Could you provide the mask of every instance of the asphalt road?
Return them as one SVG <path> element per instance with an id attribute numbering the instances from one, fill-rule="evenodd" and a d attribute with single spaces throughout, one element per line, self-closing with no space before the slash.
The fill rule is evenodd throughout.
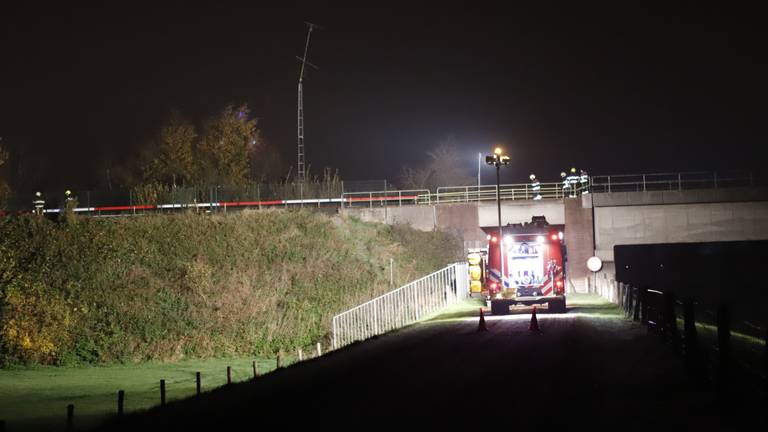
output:
<path id="1" fill-rule="evenodd" d="M 682 359 L 670 346 L 638 324 L 623 319 L 611 305 L 589 302 L 570 306 L 567 315 L 538 314 L 540 332 L 529 332 L 530 308 L 521 309 L 508 316 L 487 317 L 488 332 L 477 332 L 477 316 L 457 317 L 418 324 L 272 373 L 252 382 L 231 385 L 196 398 L 176 403 L 108 425 L 108 429 L 135 430 L 240 430 L 243 423 L 253 430 L 268 427 L 362 428 L 430 426 L 445 427 L 575 429 L 590 428 L 628 430 L 668 429 L 699 430 L 739 430 L 742 425 L 751 424 L 750 429 L 763 430 L 765 416 L 759 411 L 765 404 L 764 393 L 748 394 L 736 389 L 722 396 L 707 390 L 694 390 L 684 371 Z"/>

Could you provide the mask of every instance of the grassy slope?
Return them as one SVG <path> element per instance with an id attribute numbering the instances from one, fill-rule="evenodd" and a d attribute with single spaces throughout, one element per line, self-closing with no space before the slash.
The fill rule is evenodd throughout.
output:
<path id="1" fill-rule="evenodd" d="M 395 259 L 396 284 L 404 283 L 459 258 L 460 243 L 446 234 L 418 232 L 404 227 L 391 227 L 304 211 L 269 210 L 208 217 L 192 214 L 114 219 L 80 219 L 72 223 L 56 223 L 33 217 L 6 218 L 0 222 L 0 354 L 5 364 L 89 364 L 229 356 L 263 355 L 309 347 L 326 338 L 331 316 L 389 289 L 389 259 Z"/>
<path id="2" fill-rule="evenodd" d="M 159 404 L 159 379 L 166 379 L 167 400 L 171 401 L 193 395 L 195 391 L 195 372 L 201 372 L 202 390 L 207 391 L 226 384 L 226 367 L 231 365 L 233 383 L 252 378 L 251 358 L 232 358 L 226 359 L 186 360 L 173 363 L 149 362 L 134 364 L 87 367 L 56 367 L 52 366 L 16 367 L 0 371 L 0 420 L 6 420 L 8 432 L 16 430 L 62 430 L 66 416 L 66 406 L 71 403 L 75 405 L 76 424 L 78 428 L 94 426 L 116 412 L 118 389 L 126 392 L 125 406 L 126 412 L 146 409 Z M 259 359 L 258 364 L 259 373 L 265 373 L 275 368 L 275 359 Z"/>

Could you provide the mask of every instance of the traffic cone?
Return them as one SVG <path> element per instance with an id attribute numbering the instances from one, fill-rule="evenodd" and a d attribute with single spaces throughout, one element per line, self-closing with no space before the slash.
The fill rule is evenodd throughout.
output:
<path id="1" fill-rule="evenodd" d="M 540 331 L 536 314 L 536 306 L 534 306 L 529 327 L 529 331 L 536 332 L 540 332 Z"/>
<path id="2" fill-rule="evenodd" d="M 477 331 L 480 332 L 487 331 L 486 323 L 485 322 L 483 308 L 480 308 L 480 313 L 478 329 Z"/>

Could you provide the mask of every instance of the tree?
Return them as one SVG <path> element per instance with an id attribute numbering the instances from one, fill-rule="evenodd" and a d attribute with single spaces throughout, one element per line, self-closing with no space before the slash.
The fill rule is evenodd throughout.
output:
<path id="1" fill-rule="evenodd" d="M 193 124 L 183 119 L 178 113 L 174 111 L 169 122 L 162 127 L 159 135 L 151 149 L 145 153 L 145 161 L 142 168 L 145 181 L 166 183 L 173 186 L 190 184 L 198 180 L 198 168 L 196 163 L 194 150 L 197 134 Z"/>
<path id="2" fill-rule="evenodd" d="M 405 189 L 425 189 L 434 190 L 441 186 L 460 186 L 473 184 L 473 178 L 462 163 L 463 158 L 454 140 L 448 139 L 440 142 L 438 146 L 426 153 L 427 157 L 425 161 L 420 167 L 414 168 L 406 166 L 402 167 L 400 175 L 401 186 Z"/>
<path id="3" fill-rule="evenodd" d="M 4 179 L 0 178 L 0 208 L 4 207 L 7 201 L 10 196 L 11 191 L 9 186 Z M 8 152 L 4 150 L 2 141 L 2 137 L 0 137 L 0 171 L 8 160 L 9 156 Z"/>
<path id="4" fill-rule="evenodd" d="M 254 152 L 259 148 L 259 133 L 256 119 L 249 119 L 250 112 L 246 104 L 236 108 L 230 105 L 225 108 L 219 115 L 208 121 L 205 127 L 205 132 L 200 143 L 200 159 L 204 163 L 202 171 L 205 180 L 211 184 L 228 185 L 242 185 L 248 181 L 250 172 L 250 161 Z"/>

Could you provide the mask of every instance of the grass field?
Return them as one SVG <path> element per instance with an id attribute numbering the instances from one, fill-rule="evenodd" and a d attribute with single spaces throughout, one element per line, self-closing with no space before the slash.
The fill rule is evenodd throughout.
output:
<path id="1" fill-rule="evenodd" d="M 226 384 L 226 367 L 232 366 L 232 381 L 237 382 L 252 378 L 252 358 L 231 358 L 183 361 L 174 363 L 149 362 L 141 364 L 88 367 L 52 367 L 46 366 L 15 368 L 0 370 L 0 420 L 6 421 L 6 430 L 10 432 L 24 430 L 63 430 L 66 417 L 66 405 L 75 404 L 75 424 L 77 429 L 94 426 L 116 412 L 118 390 L 125 390 L 125 411 L 129 412 L 148 408 L 160 403 L 160 379 L 166 379 L 166 396 L 168 401 L 190 396 L 195 393 L 195 372 L 201 372 L 202 392 Z M 275 368 L 275 359 L 258 359 L 258 372 L 265 373 Z"/>

